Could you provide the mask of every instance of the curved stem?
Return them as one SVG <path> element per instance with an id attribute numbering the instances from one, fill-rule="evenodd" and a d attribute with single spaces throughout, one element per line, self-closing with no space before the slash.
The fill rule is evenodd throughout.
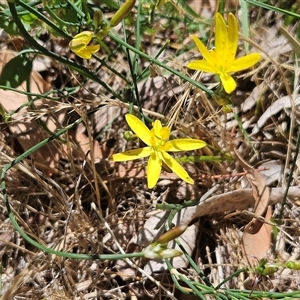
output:
<path id="1" fill-rule="evenodd" d="M 56 139 L 61 135 L 76 126 L 83 121 L 79 118 L 77 121 L 62 129 L 61 129 L 51 136 L 45 139 L 36 145 L 26 151 L 11 162 L 2 168 L 0 174 L 1 186 L 0 186 L 5 204 L 8 212 L 8 215 L 13 226 L 26 241 L 35 247 L 44 252 L 68 258 L 77 259 L 83 259 L 88 260 L 92 259 L 107 260 L 114 260 L 128 258 L 133 258 L 144 257 L 144 253 L 142 252 L 118 254 L 95 254 L 91 255 L 85 254 L 80 254 L 68 252 L 58 251 L 48 247 L 42 245 L 28 236 L 22 229 L 17 222 L 10 205 L 7 193 L 5 178 L 7 171 L 27 157 L 31 154 L 39 149 L 45 145 Z"/>

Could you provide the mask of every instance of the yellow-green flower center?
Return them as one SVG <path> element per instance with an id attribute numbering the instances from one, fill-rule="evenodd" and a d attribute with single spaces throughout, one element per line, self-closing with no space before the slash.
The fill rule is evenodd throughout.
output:
<path id="1" fill-rule="evenodd" d="M 161 138 L 157 136 L 153 136 L 152 150 L 153 149 L 155 151 L 160 151 L 164 150 L 164 146 L 166 142 L 166 140 L 162 140 Z"/>
<path id="2" fill-rule="evenodd" d="M 166 151 L 165 146 L 166 143 L 169 139 L 170 133 L 170 129 L 167 127 L 159 127 L 155 128 L 154 126 L 151 131 L 152 136 L 151 141 L 152 139 L 151 145 L 153 150 L 156 151 L 160 152 L 162 151 Z"/>

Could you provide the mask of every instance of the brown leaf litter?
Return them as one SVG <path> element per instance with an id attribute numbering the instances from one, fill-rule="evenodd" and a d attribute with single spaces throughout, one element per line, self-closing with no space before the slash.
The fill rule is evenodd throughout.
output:
<path id="1" fill-rule="evenodd" d="M 78 96 L 72 104 L 46 99 L 34 101 L 35 108 L 26 106 L 14 114 L 1 135 L 2 142 L 1 165 L 10 162 L 17 154 L 27 150 L 51 134 L 41 127 L 42 121 L 52 133 L 68 124 L 69 112 L 73 111 L 84 119 L 84 123 L 55 141 L 37 151 L 27 160 L 11 169 L 6 179 L 10 201 L 19 223 L 33 238 L 53 248 L 79 253 L 113 253 L 117 251 L 116 240 L 128 252 L 140 250 L 155 239 L 164 231 L 170 212 L 155 211 L 155 203 L 182 204 L 188 200 L 195 200 L 196 205 L 180 209 L 168 225 L 190 224 L 189 230 L 181 237 L 187 251 L 215 286 L 239 268 L 256 266 L 260 258 L 277 261 L 299 260 L 299 221 L 300 212 L 299 163 L 297 162 L 283 217 L 283 223 L 273 241 L 271 236 L 285 190 L 283 185 L 288 148 L 291 153 L 288 164 L 295 155 L 295 134 L 289 138 L 287 131 L 291 119 L 298 121 L 297 114 L 298 100 L 288 92 L 289 72 L 295 68 L 289 59 L 292 47 L 281 35 L 276 38 L 278 26 L 269 26 L 262 23 L 273 14 L 260 19 L 255 38 L 264 52 L 264 59 L 258 68 L 238 79 L 239 87 L 234 102 L 243 127 L 249 135 L 249 141 L 240 130 L 236 135 L 234 148 L 229 142 L 231 129 L 238 124 L 232 113 L 226 113 L 203 93 L 175 78 L 156 71 L 155 77 L 139 83 L 140 97 L 145 100 L 145 113 L 154 118 L 163 118 L 167 111 L 172 121 L 174 136 L 188 133 L 191 137 L 204 139 L 210 146 L 198 155 L 234 156 L 234 160 L 224 160 L 220 162 L 200 162 L 185 165 L 196 181 L 195 186 L 184 185 L 173 173 L 163 172 L 156 188 L 150 191 L 145 186 L 145 161 L 114 164 L 106 160 L 112 152 L 135 146 L 134 142 L 126 142 L 122 135 L 127 129 L 123 116 L 129 106 L 114 99 L 106 99 L 100 87 L 87 84 L 84 89 L 93 101 Z M 132 265 L 122 262 L 75 261 L 47 255 L 34 249 L 20 238 L 10 226 L 6 210 L 1 207 L 0 253 L 3 265 L 3 300 L 16 297 L 60 299 L 126 299 L 131 296 L 140 299 L 158 298 L 193 299 L 176 291 L 167 297 L 164 288 L 172 292 L 175 288 L 165 265 L 160 262 L 136 261 Z M 273 275 L 270 280 L 280 291 L 297 290 L 300 285 L 299 273 L 291 270 L 284 270 Z M 0 102 L 7 112 L 12 112 L 28 102 L 28 96 L 13 92 L 0 90 Z M 34 70 L 31 75 L 31 92 L 43 94 L 53 88 Z M 171 261 L 175 270 L 190 278 L 200 279 L 185 259 Z M 123 88 L 122 81 L 103 68 L 100 76 L 117 90 Z M 90 203 L 95 201 L 115 236 L 111 235 L 90 209 Z M 225 283 L 224 288 L 243 288 L 249 274 L 242 274 Z M 167 63 L 177 65 L 183 73 L 186 55 L 174 58 L 174 52 L 170 50 Z M 17 53 L 5 51 L 0 53 L 1 67 Z M 195 78 L 213 86 L 213 77 L 196 74 Z M 87 117 L 87 110 L 101 104 L 103 105 L 93 117 Z M 9 130 L 12 140 L 21 144 L 21 150 L 5 140 Z M 120 54 L 115 63 L 128 67 Z M 117 140 L 113 147 L 107 144 L 110 139 Z M 146 276 L 145 272 L 151 273 L 159 282 Z M 101 141 L 93 138 L 101 132 Z M 27 91 L 24 84 L 17 89 Z M 259 289 L 269 290 L 269 287 L 258 286 Z"/>

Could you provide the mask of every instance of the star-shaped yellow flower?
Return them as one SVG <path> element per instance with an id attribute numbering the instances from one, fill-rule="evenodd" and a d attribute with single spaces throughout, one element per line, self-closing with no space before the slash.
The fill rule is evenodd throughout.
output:
<path id="1" fill-rule="evenodd" d="M 100 47 L 100 44 L 88 46 L 90 45 L 88 45 L 91 41 L 93 36 L 93 32 L 88 31 L 84 31 L 74 36 L 72 40 L 70 41 L 69 46 L 72 51 L 78 56 L 85 59 L 90 59 L 92 55 L 93 54 L 99 51 Z"/>
<path id="2" fill-rule="evenodd" d="M 159 120 L 153 121 L 153 127 L 151 130 L 140 120 L 132 114 L 126 114 L 125 118 L 130 128 L 147 146 L 143 148 L 140 148 L 119 153 L 113 155 L 112 158 L 116 162 L 132 160 L 142 158 L 149 156 L 149 159 L 147 169 L 147 178 L 148 188 L 153 188 L 156 184 L 159 178 L 161 171 L 163 162 L 175 173 L 183 180 L 193 185 L 193 180 L 183 168 L 168 152 L 186 151 L 198 149 L 206 146 L 205 142 L 201 140 L 185 138 L 179 139 L 169 140 L 170 134 L 170 128 L 163 126 Z"/>
<path id="3" fill-rule="evenodd" d="M 215 49 L 209 51 L 201 41 L 200 39 L 195 36 L 191 36 L 204 59 L 202 60 L 196 60 L 188 63 L 187 67 L 194 70 L 198 70 L 219 75 L 221 82 L 227 94 L 232 93 L 236 88 L 236 83 L 230 74 L 231 73 L 247 69 L 253 66 L 261 59 L 261 55 L 258 53 L 253 53 L 236 59 L 236 55 L 238 44 L 238 26 L 236 18 L 233 14 L 229 13 L 228 18 L 228 28 L 221 14 L 217 13 L 216 16 L 215 45 Z"/>

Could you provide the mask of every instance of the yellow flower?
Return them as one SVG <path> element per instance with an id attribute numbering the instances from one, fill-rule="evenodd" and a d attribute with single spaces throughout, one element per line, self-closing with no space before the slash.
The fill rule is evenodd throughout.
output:
<path id="1" fill-rule="evenodd" d="M 236 83 L 230 74 L 231 73 L 247 69 L 253 66 L 261 59 L 261 55 L 258 53 L 253 53 L 236 59 L 236 53 L 238 45 L 238 26 L 236 18 L 233 14 L 229 13 L 228 18 L 228 29 L 221 14 L 217 13 L 216 16 L 215 45 L 215 49 L 209 51 L 197 36 L 191 36 L 204 59 L 202 60 L 196 60 L 188 63 L 187 67 L 194 70 L 198 70 L 219 75 L 220 79 L 225 90 L 228 94 L 232 92 L 236 89 Z"/>
<path id="2" fill-rule="evenodd" d="M 69 46 L 72 51 L 78 56 L 85 59 L 90 59 L 92 55 L 93 54 L 99 51 L 100 47 L 100 45 L 99 44 L 95 45 L 88 46 L 88 45 L 91 41 L 93 36 L 93 32 L 88 31 L 84 31 L 74 36 L 72 40 L 70 41 Z"/>
<path id="3" fill-rule="evenodd" d="M 187 138 L 181 139 L 169 140 L 170 134 L 170 128 L 162 126 L 161 122 L 157 120 L 153 123 L 153 127 L 150 131 L 145 124 L 132 114 L 127 114 L 125 117 L 128 124 L 131 129 L 147 146 L 147 147 L 126 151 L 122 153 L 113 154 L 112 159 L 117 162 L 132 160 L 150 156 L 147 167 L 147 178 L 148 188 L 153 188 L 156 184 L 159 178 L 161 171 L 163 162 L 175 173 L 183 180 L 191 184 L 195 183 L 193 180 L 178 162 L 171 156 L 167 152 L 187 151 L 201 148 L 206 146 L 205 142 L 200 140 Z"/>

